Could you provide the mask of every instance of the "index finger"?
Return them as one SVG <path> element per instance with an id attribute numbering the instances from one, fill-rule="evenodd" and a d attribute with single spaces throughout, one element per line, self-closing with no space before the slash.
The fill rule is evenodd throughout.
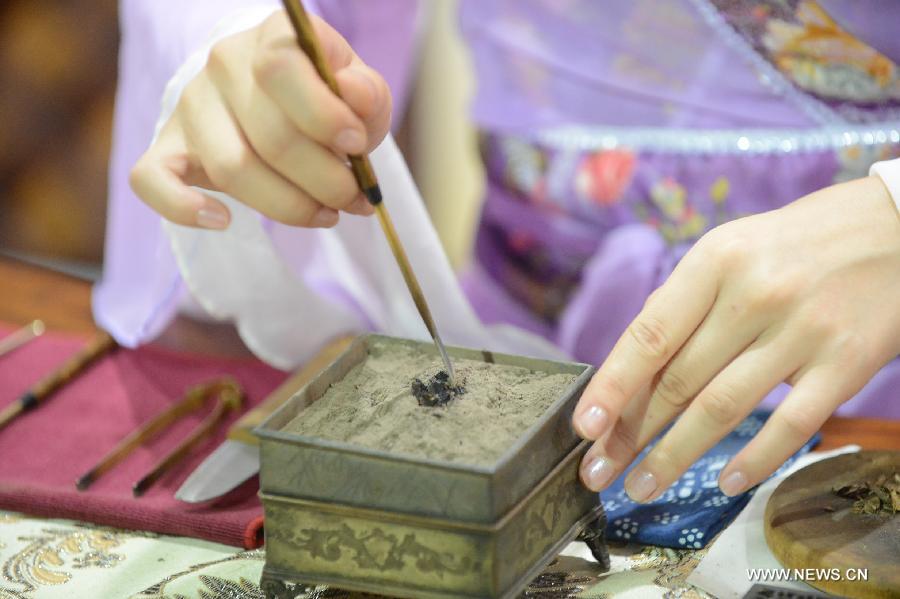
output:
<path id="1" fill-rule="evenodd" d="M 573 421 L 575 429 L 582 438 L 596 440 L 616 421 L 627 403 L 660 371 L 703 321 L 715 301 L 718 289 L 718 275 L 716 270 L 705 263 L 699 252 L 692 250 L 681 261 L 665 283 L 650 295 L 643 308 L 616 343 L 610 354 L 593 377 L 576 406 Z"/>
<path id="2" fill-rule="evenodd" d="M 364 151 L 367 141 L 367 131 L 362 120 L 341 97 L 335 94 L 321 77 L 310 59 L 302 50 L 288 21 L 280 16 L 267 21 L 260 34 L 267 39 L 262 51 L 255 56 L 253 64 L 254 77 L 260 86 L 302 132 L 318 142 L 344 153 L 358 153 Z M 350 65 L 355 56 L 349 45 L 338 32 L 317 18 L 311 18 L 323 52 L 333 73 Z"/>

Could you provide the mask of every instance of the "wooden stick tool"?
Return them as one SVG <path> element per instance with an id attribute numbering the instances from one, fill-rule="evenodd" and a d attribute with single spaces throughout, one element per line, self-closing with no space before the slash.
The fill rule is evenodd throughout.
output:
<path id="1" fill-rule="evenodd" d="M 374 207 L 384 233 L 420 315 L 428 331 L 436 345 L 448 374 L 451 386 L 455 385 L 455 374 L 452 364 L 436 327 L 426 300 L 387 210 L 382 200 L 382 193 L 368 157 L 364 155 L 348 156 L 355 179 L 362 192 Z M 299 45 L 315 67 L 319 75 L 337 97 L 341 97 L 338 86 L 325 57 L 301 0 L 283 0 L 283 4 L 296 34 Z"/>
<path id="2" fill-rule="evenodd" d="M 35 320 L 0 340 L 0 357 L 8 354 L 36 338 L 42 335 L 45 331 L 45 326 L 42 320 Z"/>
<path id="3" fill-rule="evenodd" d="M 199 410 L 211 399 L 215 398 L 216 402 L 212 410 L 192 432 L 154 466 L 149 473 L 134 484 L 133 493 L 135 497 L 140 496 L 174 465 L 180 461 L 195 447 L 215 431 L 216 427 L 228 413 L 239 409 L 242 403 L 243 393 L 237 382 L 229 377 L 224 377 L 213 381 L 190 388 L 181 399 L 138 428 L 122 440 L 102 458 L 100 462 L 76 481 L 76 487 L 80 490 L 85 490 L 101 476 L 123 460 L 143 443 L 154 437 L 186 415 Z"/>
<path id="4" fill-rule="evenodd" d="M 23 413 L 36 408 L 56 391 L 86 369 L 98 359 L 117 346 L 115 341 L 106 331 L 100 331 L 84 348 L 55 371 L 40 381 L 14 403 L 8 406 L 0 412 L 0 429 L 4 428 L 9 423 Z"/>

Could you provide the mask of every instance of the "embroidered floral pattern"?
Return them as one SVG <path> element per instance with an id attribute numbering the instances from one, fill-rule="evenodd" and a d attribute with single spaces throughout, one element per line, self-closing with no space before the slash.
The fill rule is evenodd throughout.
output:
<path id="1" fill-rule="evenodd" d="M 645 205 L 637 205 L 635 209 L 639 217 L 645 222 L 656 228 L 668 243 L 678 243 L 699 238 L 705 231 L 708 223 L 707 218 L 688 201 L 687 193 L 685 187 L 673 179 L 668 177 L 662 179 L 653 185 L 650 191 L 650 209 Z"/>
<path id="2" fill-rule="evenodd" d="M 775 0 L 751 2 L 740 0 L 709 0 L 725 20 L 762 60 L 773 66 L 776 72 L 801 93 L 823 102 L 826 110 L 833 109 L 844 118 L 854 121 L 862 121 L 895 118 L 900 108 L 900 67 L 890 59 L 844 29 L 814 0 Z"/>
<path id="3" fill-rule="evenodd" d="M 632 152 L 625 150 L 610 150 L 591 153 L 584 157 L 575 176 L 575 190 L 581 198 L 602 206 L 612 205 L 621 199 L 632 178 L 637 160 Z"/>
<path id="4" fill-rule="evenodd" d="M 505 158 L 505 177 L 507 186 L 513 190 L 528 197 L 533 201 L 542 202 L 545 198 L 546 183 L 545 176 L 547 165 L 547 157 L 538 147 L 515 137 L 505 137 L 500 140 L 501 155 Z"/>
<path id="5" fill-rule="evenodd" d="M 107 580 L 121 580 L 125 572 L 158 573 L 159 581 L 134 595 L 131 599 L 261 599 L 266 596 L 259 583 L 265 557 L 264 550 L 242 551 L 226 548 L 218 549 L 219 558 L 199 560 L 187 567 L 174 568 L 162 559 L 146 559 L 148 553 L 158 556 L 158 551 L 148 549 L 159 540 L 159 535 L 73 523 L 57 522 L 50 528 L 47 521 L 0 512 L 0 534 L 9 547 L 0 552 L 0 563 L 8 573 L 10 564 L 28 564 L 32 558 L 51 552 L 59 553 L 65 563 L 51 569 L 68 577 L 67 581 L 56 584 L 38 582 L 28 587 L 12 582 L 8 577 L 0 578 L 0 599 L 44 599 L 60 597 L 86 596 L 71 590 L 70 586 L 80 577 L 83 590 L 86 577 L 92 577 L 90 587 L 97 590 L 96 596 L 125 596 L 121 593 L 110 594 L 113 587 Z M 704 552 L 646 548 L 624 545 L 615 546 L 611 549 L 613 566 L 609 572 L 600 573 L 591 560 L 586 546 L 576 543 L 534 580 L 522 595 L 522 599 L 605 599 L 632 589 L 650 598 L 708 598 L 706 594 L 684 582 Z M 318 586 L 305 591 L 298 589 L 297 599 L 374 599 L 373 595 Z M 71 564 L 74 558 L 87 556 L 93 551 L 116 556 L 108 569 L 97 564 L 80 569 Z M 190 552 L 199 549 L 207 556 L 216 545 L 199 542 L 176 544 L 178 551 Z M 647 584 L 647 572 L 652 573 L 653 583 Z"/>
<path id="6" fill-rule="evenodd" d="M 900 99 L 900 78 L 897 67 L 891 60 L 843 30 L 816 1 L 805 0 L 797 4 L 793 20 L 767 18 L 766 11 L 757 10 L 755 14 L 765 21 L 765 31 L 761 39 L 762 45 L 776 66 L 800 87 L 824 98 L 866 103 Z"/>
<path id="7" fill-rule="evenodd" d="M 83 527 L 74 529 L 44 528 L 33 535 L 17 538 L 26 544 L 2 563 L 2 579 L 15 587 L 7 591 L 16 597 L 25 597 L 41 587 L 65 584 L 73 577 L 73 570 L 91 568 L 112 568 L 124 559 L 121 554 L 113 552 L 122 542 L 122 534 L 108 529 Z"/>

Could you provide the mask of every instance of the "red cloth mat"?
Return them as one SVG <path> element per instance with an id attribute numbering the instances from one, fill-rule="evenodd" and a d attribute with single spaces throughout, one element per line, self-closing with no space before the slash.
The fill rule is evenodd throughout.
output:
<path id="1" fill-rule="evenodd" d="M 68 518 L 119 527 L 194 537 L 250 549 L 262 544 L 262 508 L 256 493 L 258 484 L 255 479 L 213 504 L 193 505 L 174 500 L 174 493 L 199 463 L 224 440 L 228 428 L 240 415 L 232 415 L 218 432 L 155 484 L 143 497 L 133 498 L 131 486 L 200 422 L 210 407 L 181 420 L 149 444 L 139 448 L 83 492 L 75 489 L 75 480 L 93 466 L 121 439 L 180 397 L 188 387 L 227 374 L 237 379 L 247 394 L 245 407 L 261 402 L 287 375 L 253 359 L 225 359 L 178 353 L 150 346 L 136 350 L 118 349 L 104 357 L 39 406 L 0 430 L 0 508 L 45 517 Z M 51 372 L 84 344 L 87 338 L 48 333 L 0 359 L 0 407 L 11 403 L 43 376 Z M 14 328 L 0 325 L 0 337 L 10 333 Z"/>

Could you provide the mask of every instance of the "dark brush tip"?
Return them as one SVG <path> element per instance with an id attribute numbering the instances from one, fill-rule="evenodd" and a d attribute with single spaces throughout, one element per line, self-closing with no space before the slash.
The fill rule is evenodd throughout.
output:
<path id="1" fill-rule="evenodd" d="M 76 481 L 76 487 L 79 491 L 83 491 L 87 489 L 95 480 L 93 472 L 89 472 L 91 473 L 86 474 L 80 478 Z"/>
<path id="2" fill-rule="evenodd" d="M 133 496 L 136 498 L 141 497 L 148 489 L 150 485 L 147 479 L 142 479 L 133 485 Z"/>
<path id="3" fill-rule="evenodd" d="M 365 189 L 362 191 L 371 205 L 376 206 L 383 201 L 382 193 L 379 186 L 377 184 L 373 186 Z"/>

